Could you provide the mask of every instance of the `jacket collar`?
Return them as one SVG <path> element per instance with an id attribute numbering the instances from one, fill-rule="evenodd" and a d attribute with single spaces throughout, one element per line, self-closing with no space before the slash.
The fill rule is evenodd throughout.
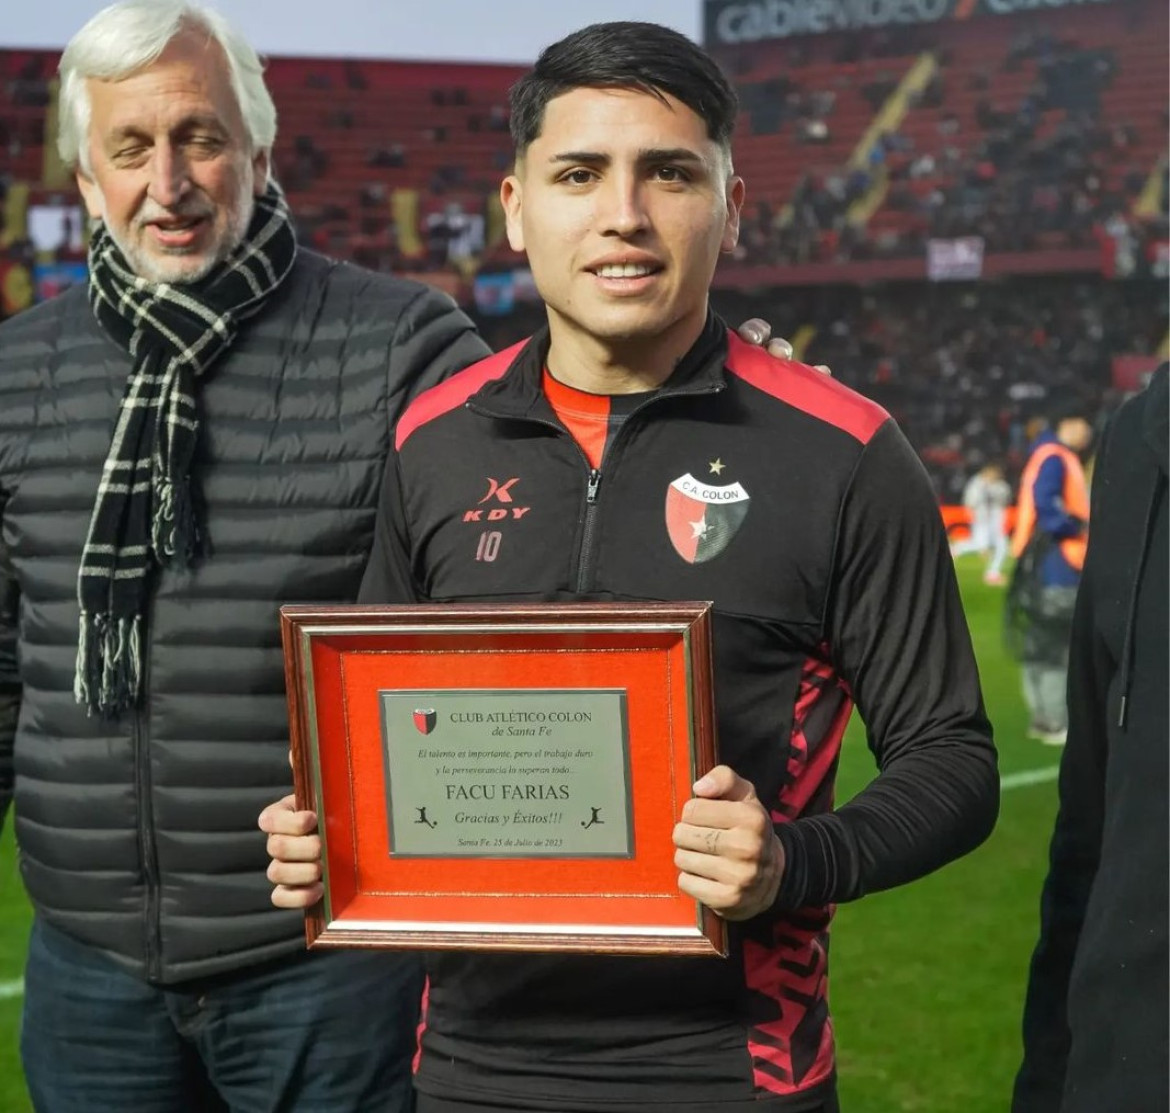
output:
<path id="1" fill-rule="evenodd" d="M 550 411 L 541 386 L 550 343 L 549 331 L 546 325 L 522 346 L 503 375 L 488 382 L 469 398 L 468 403 L 473 409 L 499 417 L 548 419 Z M 685 394 L 715 393 L 727 385 L 724 367 L 728 352 L 727 326 L 710 308 L 701 334 L 657 393 L 656 398 Z"/>
<path id="2" fill-rule="evenodd" d="M 1147 389 L 1148 393 L 1143 424 L 1143 436 L 1147 445 L 1153 454 L 1163 474 L 1169 472 L 1168 459 L 1170 455 L 1170 407 L 1168 407 L 1168 365 L 1163 363 L 1155 372 Z"/>

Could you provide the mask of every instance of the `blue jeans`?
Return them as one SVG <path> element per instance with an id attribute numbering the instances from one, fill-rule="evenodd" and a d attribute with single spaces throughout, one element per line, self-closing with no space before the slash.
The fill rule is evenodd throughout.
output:
<path id="1" fill-rule="evenodd" d="M 130 974 L 105 955 L 37 919 L 32 930 L 26 972 L 21 1051 L 28 1086 L 37 1113 L 409 1113 L 413 1106 L 411 1068 L 422 983 L 421 965 L 414 957 L 355 951 L 306 953 L 227 975 L 169 987 L 153 986 Z"/>

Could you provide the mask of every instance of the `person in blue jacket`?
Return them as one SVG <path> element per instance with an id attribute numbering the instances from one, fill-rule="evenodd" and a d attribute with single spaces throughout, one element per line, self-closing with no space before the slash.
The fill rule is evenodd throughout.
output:
<path id="1" fill-rule="evenodd" d="M 1065 699 L 1069 635 L 1074 600 L 1084 562 L 1089 520 L 1088 491 L 1081 458 L 1092 442 L 1092 425 L 1082 412 L 1066 409 L 1057 411 L 1050 430 L 1038 436 L 1021 477 L 1012 550 L 1017 562 L 1008 601 L 1008 628 L 1021 661 L 1024 694 L 1030 713 L 1029 735 L 1049 744 L 1060 745 L 1065 742 L 1067 722 Z"/>

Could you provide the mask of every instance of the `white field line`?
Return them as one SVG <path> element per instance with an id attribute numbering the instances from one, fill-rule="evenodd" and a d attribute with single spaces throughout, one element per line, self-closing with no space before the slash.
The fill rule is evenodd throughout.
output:
<path id="1" fill-rule="evenodd" d="M 1053 781 L 1057 779 L 1059 774 L 1059 763 L 1035 769 L 1019 771 L 1001 776 L 1000 781 L 1001 790 L 1005 791 Z"/>
<path id="2" fill-rule="evenodd" d="M 1026 770 L 1002 776 L 1000 782 L 1003 791 L 1049 782 L 1057 779 L 1059 768 L 1058 764 L 1031 770 Z M 4 1000 L 22 997 L 24 988 L 23 979 L 18 978 L 10 981 L 0 981 L 0 1000 Z"/>

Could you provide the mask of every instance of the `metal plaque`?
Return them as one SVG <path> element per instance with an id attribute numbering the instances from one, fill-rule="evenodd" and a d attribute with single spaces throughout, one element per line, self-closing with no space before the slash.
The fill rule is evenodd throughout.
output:
<path id="1" fill-rule="evenodd" d="M 419 857 L 628 857 L 633 853 L 629 783 L 628 735 L 625 690 L 551 689 L 505 689 L 379 690 L 392 855 Z"/>

